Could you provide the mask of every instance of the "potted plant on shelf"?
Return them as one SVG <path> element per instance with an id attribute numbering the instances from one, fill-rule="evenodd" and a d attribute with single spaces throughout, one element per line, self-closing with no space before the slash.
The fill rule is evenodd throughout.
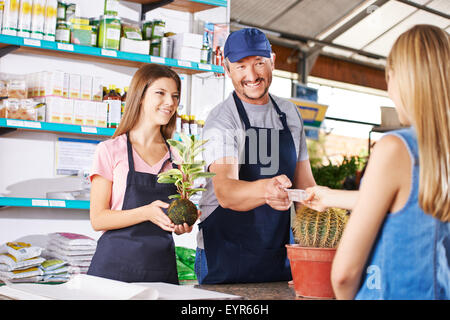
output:
<path id="1" fill-rule="evenodd" d="M 293 279 L 295 292 L 297 296 L 312 298 L 335 298 L 331 284 L 331 266 L 336 250 L 337 245 L 342 235 L 347 219 L 347 211 L 342 209 L 330 208 L 323 212 L 319 212 L 306 207 L 302 207 L 297 210 L 293 225 L 295 244 L 287 245 L 287 254 L 290 261 L 291 271 Z"/>
<path id="2" fill-rule="evenodd" d="M 176 225 L 186 223 L 190 226 L 194 224 L 198 217 L 198 213 L 196 205 L 188 199 L 196 193 L 207 189 L 194 187 L 194 181 L 199 178 L 210 178 L 214 176 L 214 173 L 204 172 L 205 161 L 199 161 L 194 158 L 204 150 L 202 147 L 208 140 L 198 140 L 195 135 L 189 136 L 183 133 L 180 133 L 181 142 L 173 139 L 168 139 L 167 142 L 177 150 L 182 160 L 173 162 L 178 165 L 178 169 L 171 169 L 158 175 L 158 183 L 173 183 L 177 188 L 178 194 L 169 196 L 169 199 L 177 199 L 172 201 L 167 211 L 168 216 Z"/>

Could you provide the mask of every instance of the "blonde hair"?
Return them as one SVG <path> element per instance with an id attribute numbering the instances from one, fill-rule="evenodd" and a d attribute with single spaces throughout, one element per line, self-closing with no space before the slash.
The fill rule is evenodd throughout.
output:
<path id="1" fill-rule="evenodd" d="M 398 38 L 392 48 L 387 60 L 386 75 L 391 70 L 395 76 L 395 80 L 398 85 L 401 102 L 409 116 L 418 138 L 420 171 L 419 180 L 419 204 L 425 212 L 442 221 L 446 222 L 450 221 L 450 199 L 449 195 L 450 175 L 450 41 L 449 34 L 437 27 L 429 25 L 416 25 Z"/>
<path id="2" fill-rule="evenodd" d="M 169 78 L 174 80 L 176 84 L 178 92 L 181 92 L 181 81 L 177 73 L 166 66 L 155 64 L 146 64 L 137 70 L 132 79 L 128 92 L 123 116 L 121 121 L 112 138 L 114 138 L 130 131 L 137 124 L 141 111 L 142 102 L 144 98 L 147 88 L 155 81 L 161 78 Z M 161 126 L 161 134 L 166 140 L 171 138 L 175 129 L 176 117 L 176 112 L 174 114 L 166 125 Z"/>

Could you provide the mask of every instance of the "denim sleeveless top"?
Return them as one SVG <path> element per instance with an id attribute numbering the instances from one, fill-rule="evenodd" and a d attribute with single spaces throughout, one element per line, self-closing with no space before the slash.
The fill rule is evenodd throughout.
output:
<path id="1" fill-rule="evenodd" d="M 450 298 L 450 223 L 445 223 L 425 213 L 420 207 L 418 201 L 419 179 L 418 147 L 416 135 L 413 128 L 407 128 L 388 133 L 398 136 L 406 145 L 413 163 L 412 176 L 412 187 L 408 200 L 402 209 L 393 213 L 388 213 L 378 234 L 367 263 L 366 268 L 363 272 L 361 285 L 355 299 L 366 300 L 384 299 L 407 300 L 414 299 L 429 300 Z"/>

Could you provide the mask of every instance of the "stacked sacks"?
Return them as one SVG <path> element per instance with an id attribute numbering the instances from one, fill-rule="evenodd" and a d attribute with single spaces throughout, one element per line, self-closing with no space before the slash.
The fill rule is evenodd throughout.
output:
<path id="1" fill-rule="evenodd" d="M 96 240 L 84 235 L 73 233 L 66 233 L 59 232 L 55 233 L 50 233 L 46 249 L 46 257 L 53 258 L 62 260 L 68 263 L 68 270 L 70 274 L 87 273 L 90 264 L 94 253 L 95 253 L 97 243 Z"/>
<path id="2" fill-rule="evenodd" d="M 32 283 L 65 282 L 69 280 L 68 268 L 63 260 L 47 260 L 40 256 L 43 250 L 43 248 L 31 245 L 31 244 L 23 242 L 8 242 L 0 247 L 0 279 L 4 279 L 7 281 L 16 283 L 23 282 Z"/>
<path id="3" fill-rule="evenodd" d="M 38 267 L 46 260 L 42 257 L 40 257 L 42 251 L 42 247 L 31 246 L 31 244 L 23 242 L 8 242 L 0 247 L 0 278 L 12 282 L 39 282 L 43 280 L 43 271 Z"/>

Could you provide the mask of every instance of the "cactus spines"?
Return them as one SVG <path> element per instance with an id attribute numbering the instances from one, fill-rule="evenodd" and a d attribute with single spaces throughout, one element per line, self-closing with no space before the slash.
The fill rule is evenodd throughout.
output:
<path id="1" fill-rule="evenodd" d="M 330 208 L 323 212 L 319 212 L 303 206 L 301 209 L 297 210 L 293 225 L 293 229 L 295 242 L 305 247 L 328 248 L 336 248 L 342 235 L 346 223 L 348 219 L 347 212 L 346 210 L 334 208 Z"/>

